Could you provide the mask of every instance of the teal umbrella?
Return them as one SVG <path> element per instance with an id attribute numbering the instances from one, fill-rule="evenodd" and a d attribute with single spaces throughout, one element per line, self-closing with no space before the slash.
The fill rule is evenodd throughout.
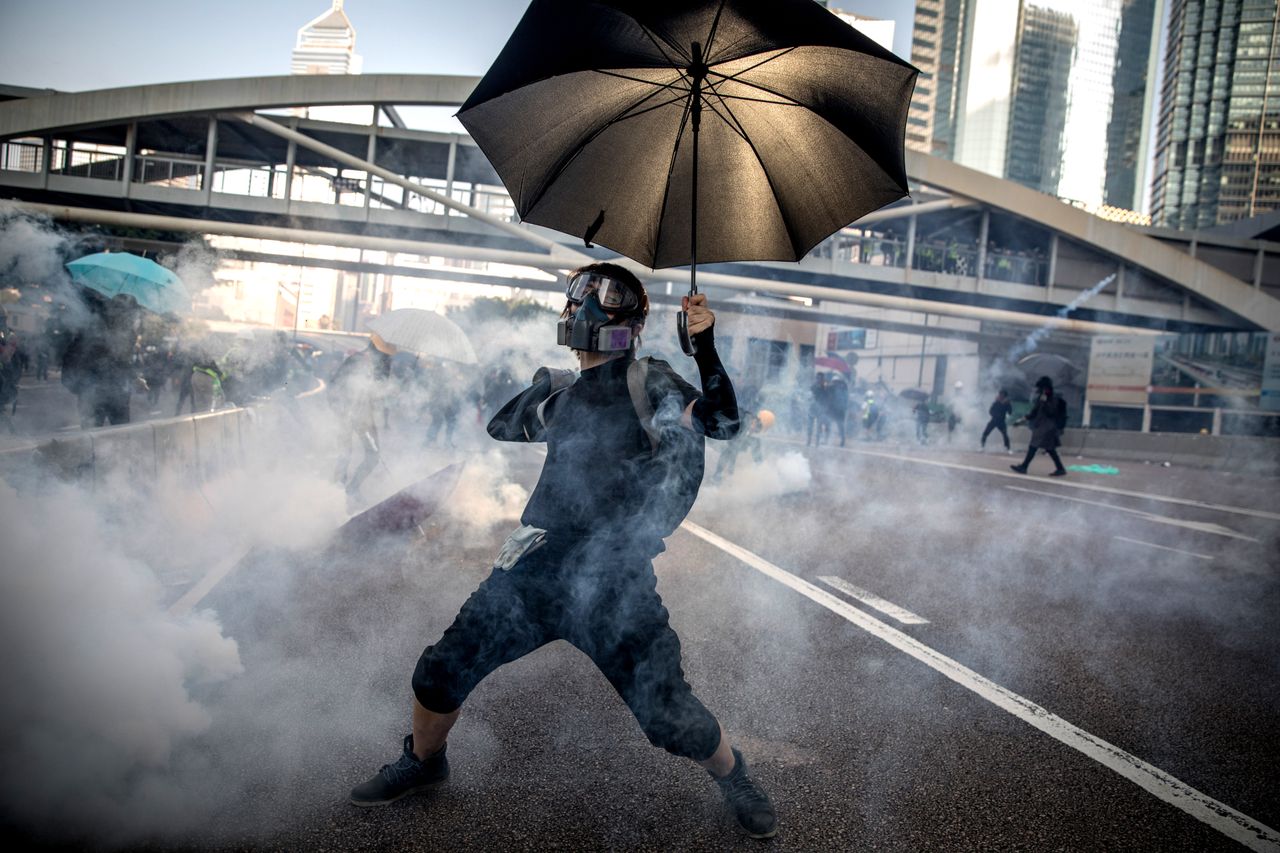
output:
<path id="1" fill-rule="evenodd" d="M 74 281 L 110 298 L 120 295 L 132 296 L 140 307 L 155 313 L 188 312 L 191 308 L 191 298 L 180 278 L 168 269 L 148 259 L 128 253 L 99 253 L 83 257 L 66 265 Z"/>

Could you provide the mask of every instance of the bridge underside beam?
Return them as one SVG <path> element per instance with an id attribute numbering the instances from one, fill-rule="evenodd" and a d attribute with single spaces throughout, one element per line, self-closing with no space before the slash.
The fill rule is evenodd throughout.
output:
<path id="1" fill-rule="evenodd" d="M 150 229 L 335 246 L 395 253 L 448 257 L 530 267 L 563 274 L 579 263 L 576 256 L 503 250 L 476 246 L 444 244 L 331 232 L 322 232 L 248 224 L 24 203 L 0 202 L 0 212 L 25 212 L 58 220 Z M 833 277 L 826 279 L 788 280 L 776 275 L 776 268 L 761 268 L 753 275 L 719 272 L 709 268 L 699 270 L 699 276 L 709 285 L 740 291 L 751 291 L 843 303 L 1006 323 L 1028 327 L 1045 327 L 1085 333 L 1156 333 L 1167 328 L 1153 329 L 1138 322 L 1128 325 L 1045 315 L 975 304 L 963 304 L 856 289 Z M 688 284 L 688 270 L 670 269 L 657 274 L 627 259 L 616 259 L 646 280 L 660 280 Z"/>

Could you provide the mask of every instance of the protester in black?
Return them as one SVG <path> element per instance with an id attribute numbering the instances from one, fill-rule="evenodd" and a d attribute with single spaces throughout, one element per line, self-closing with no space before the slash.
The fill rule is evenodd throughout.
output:
<path id="1" fill-rule="evenodd" d="M 1061 435 L 1066 426 L 1067 410 L 1065 401 L 1054 393 L 1051 379 L 1045 375 L 1036 381 L 1037 396 L 1033 407 L 1026 417 L 1017 422 L 1029 424 L 1032 430 L 1031 442 L 1022 464 L 1010 466 L 1016 472 L 1026 474 L 1030 463 L 1038 449 L 1042 449 L 1050 456 L 1056 467 L 1050 476 L 1065 476 L 1067 472 L 1056 450 L 1061 445 Z"/>
<path id="2" fill-rule="evenodd" d="M 987 438 L 993 430 L 998 430 L 1002 437 L 1006 451 L 1011 451 L 1011 447 L 1006 424 L 1006 418 L 1012 411 L 1012 407 L 1005 389 L 1000 389 L 996 398 L 989 408 L 990 419 L 983 432 L 981 438 L 980 446 L 984 449 Z"/>
<path id="3" fill-rule="evenodd" d="M 329 401 L 339 423 L 339 453 L 334 478 L 344 485 L 350 503 L 359 502 L 361 485 L 380 462 L 376 416 L 388 391 L 392 355 L 397 351 L 374 334 L 368 346 L 363 350 L 348 356 L 339 367 L 330 381 Z M 353 443 L 364 451 L 362 462 L 353 472 L 348 472 Z"/>
<path id="4" fill-rule="evenodd" d="M 741 754 L 730 747 L 717 720 L 693 694 L 680 666 L 680 643 L 657 591 L 652 561 L 693 504 L 703 474 L 704 438 L 729 439 L 739 432 L 739 413 L 733 387 L 714 347 L 713 316 L 702 293 L 685 301 L 702 386 L 701 394 L 659 359 L 634 359 L 635 342 L 647 316 L 648 300 L 637 277 L 614 264 L 592 264 L 572 274 L 558 331 L 559 342 L 576 351 L 581 374 L 540 368 L 532 385 L 505 405 L 489 422 L 488 432 L 501 441 L 547 442 L 547 460 L 517 528 L 503 548 L 488 579 L 473 593 L 441 638 L 422 653 L 414 673 L 413 725 L 399 760 L 351 792 L 352 804 L 374 807 L 447 779 L 446 738 L 470 691 L 489 673 L 553 640 L 563 638 L 590 656 L 627 704 L 652 743 L 702 764 L 716 779 L 742 827 L 755 838 L 774 835 L 777 822 L 770 801 L 749 776 Z"/>

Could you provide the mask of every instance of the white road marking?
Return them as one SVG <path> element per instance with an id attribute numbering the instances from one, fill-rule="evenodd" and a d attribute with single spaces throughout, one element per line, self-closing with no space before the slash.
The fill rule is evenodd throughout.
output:
<path id="1" fill-rule="evenodd" d="M 1191 556 L 1210 561 L 1215 558 L 1211 555 L 1207 555 L 1147 542 L 1117 535 L 1112 538 L 1122 541 L 1130 543 Z"/>
<path id="2" fill-rule="evenodd" d="M 1069 501 L 1104 507 L 1108 509 L 1131 514 L 1150 521 L 1252 542 L 1259 542 L 1256 538 L 1245 535 L 1215 523 L 1193 521 L 1169 517 L 1113 504 L 1017 486 L 1006 486 L 1005 489 Z"/>
<path id="3" fill-rule="evenodd" d="M 1280 833 L 1182 782 L 1154 766 L 1051 713 L 1044 708 L 1000 686 L 897 629 L 856 608 L 828 592 L 784 570 L 761 557 L 693 523 L 685 521 L 681 527 L 776 581 L 803 595 L 1053 738 L 1091 758 L 1162 800 L 1180 809 L 1237 842 L 1256 851 L 1280 852 Z"/>
<path id="4" fill-rule="evenodd" d="M 1215 504 L 1204 501 L 1153 494 L 1081 482 L 1070 477 L 1047 481 L 1054 486 L 1079 489 L 1218 511 L 1280 521 L 1280 513 L 1252 508 Z M 848 447 L 833 447 L 828 449 L 940 467 L 1024 480 L 1026 476 L 1007 470 L 1003 471 L 977 466 Z M 775 440 L 799 444 L 798 440 L 780 438 Z"/>
<path id="5" fill-rule="evenodd" d="M 248 552 L 238 556 L 230 557 L 215 565 L 194 585 L 182 596 L 169 607 L 168 611 L 171 616 L 182 617 L 189 613 L 206 595 L 235 569 Z"/>
<path id="6" fill-rule="evenodd" d="M 833 576 L 820 576 L 819 580 L 855 599 L 889 616 L 899 622 L 905 624 L 929 624 L 929 620 L 920 617 L 913 613 L 850 583 L 841 578 Z"/>

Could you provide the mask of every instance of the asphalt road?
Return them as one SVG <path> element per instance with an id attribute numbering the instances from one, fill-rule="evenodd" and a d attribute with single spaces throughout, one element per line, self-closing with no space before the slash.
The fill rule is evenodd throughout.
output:
<path id="1" fill-rule="evenodd" d="M 779 850 L 1241 850 L 1230 827 L 1274 828 L 1254 849 L 1275 849 L 1280 806 L 1275 767 L 1280 754 L 1280 513 L 1274 481 L 1141 465 L 1120 465 L 1120 475 L 1047 479 L 1048 460 L 1033 462 L 1031 477 L 1009 473 L 1005 456 L 870 445 L 816 451 L 770 441 L 770 466 L 811 466 L 810 484 L 789 494 L 774 494 L 778 469 L 705 490 L 690 519 L 714 541 L 681 529 L 656 563 L 660 589 L 683 643 L 685 673 L 773 796 L 780 815 Z M 573 648 L 557 642 L 496 673 L 477 688 L 449 742 L 453 776 L 444 788 L 379 809 L 357 809 L 344 802 L 348 789 L 396 757 L 406 727 L 411 666 L 486 573 L 506 530 L 463 531 L 436 521 L 418 538 L 391 537 L 372 547 L 254 554 L 206 600 L 239 643 L 246 674 L 199 697 L 213 713 L 214 727 L 197 747 L 218 783 L 208 818 L 179 847 L 288 850 L 527 849 L 736 849 L 761 844 L 740 836 L 721 811 L 717 791 L 702 769 L 651 747 L 603 677 Z M 517 477 L 531 486 L 540 458 L 533 449 L 515 449 Z M 849 584 L 904 610 L 891 615 L 846 595 Z M 1235 811 L 1204 821 L 1216 801 Z M 1144 785 L 1115 771 L 1127 763 Z"/>
<path id="2" fill-rule="evenodd" d="M 1278 849 L 1280 728 L 1280 508 L 1275 480 L 1118 462 L 1119 474 L 1049 479 L 1049 460 L 1036 459 L 1029 477 L 1012 473 L 1005 455 L 871 443 L 815 450 L 771 440 L 761 469 L 742 456 L 736 477 L 704 490 L 689 520 L 655 563 L 662 595 L 683 643 L 685 675 L 743 752 L 778 808 L 781 832 L 769 843 L 744 838 L 722 812 L 718 792 L 701 768 L 651 747 L 623 704 L 583 654 L 556 642 L 490 676 L 472 695 L 449 742 L 453 778 L 440 790 L 377 809 L 356 809 L 345 802 L 348 790 L 397 756 L 407 725 L 412 665 L 485 575 L 510 525 L 467 526 L 434 514 L 419 534 L 295 551 L 254 551 L 203 600 L 238 644 L 244 675 L 194 692 L 213 720 L 209 731 L 170 756 L 183 804 L 154 850 L 709 850 L 769 847 L 779 850 L 1183 850 Z M 537 448 L 504 448 L 517 480 L 531 487 L 542 459 Z"/>

